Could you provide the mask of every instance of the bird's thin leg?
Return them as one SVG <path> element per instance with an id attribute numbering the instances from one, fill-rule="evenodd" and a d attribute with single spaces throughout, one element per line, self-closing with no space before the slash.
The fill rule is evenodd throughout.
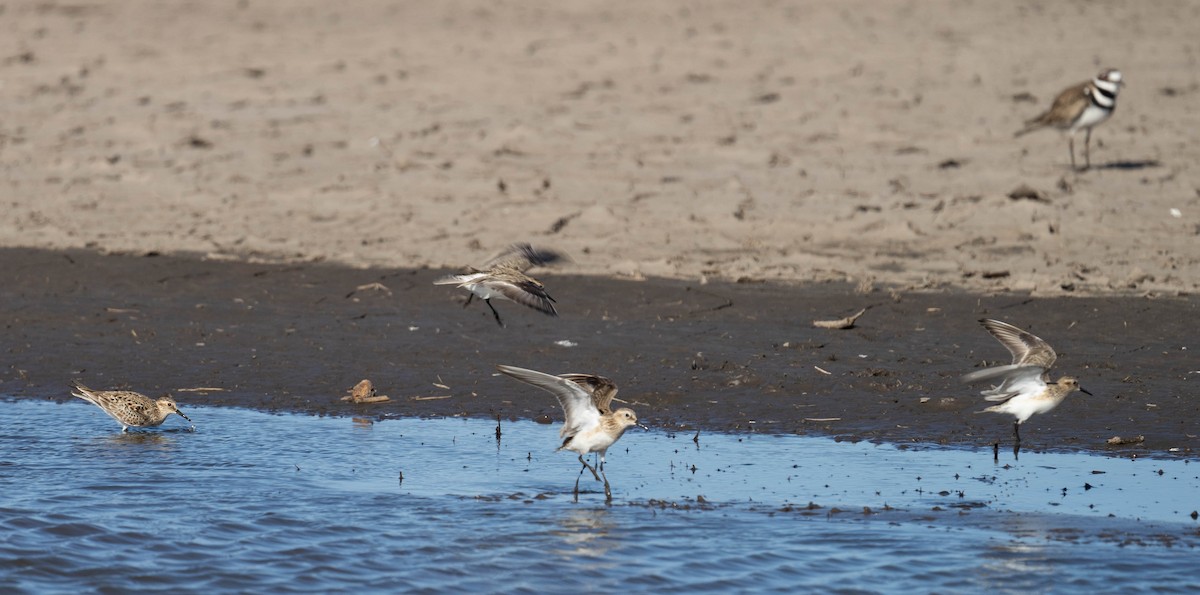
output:
<path id="1" fill-rule="evenodd" d="M 1086 133 L 1085 140 L 1085 165 L 1084 170 L 1090 169 L 1090 144 L 1091 128 L 1088 128 Z"/>
<path id="2" fill-rule="evenodd" d="M 606 498 L 606 503 L 612 503 L 612 495 L 611 488 L 606 476 L 601 467 L 601 473 L 603 476 L 604 486 Z"/>
<path id="3" fill-rule="evenodd" d="M 579 486 L 579 482 L 584 470 L 587 467 L 586 462 L 581 469 L 576 481 L 574 491 L 574 498 L 575 502 L 578 502 Z"/>
<path id="4" fill-rule="evenodd" d="M 593 475 L 597 481 L 600 481 L 600 478 L 595 467 L 594 467 L 585 461 L 582 454 L 578 456 L 580 461 L 584 466 L 584 467 L 593 473 Z M 582 476 L 582 469 L 581 474 Z"/>
<path id="5" fill-rule="evenodd" d="M 1014 432 L 1015 441 L 1018 445 L 1021 441 L 1019 431 L 1020 422 L 1014 422 Z"/>
<path id="6" fill-rule="evenodd" d="M 464 304 L 463 308 L 465 309 L 466 308 L 471 304 L 474 297 L 474 293 L 468 293 L 468 298 Z"/>
<path id="7" fill-rule="evenodd" d="M 495 319 L 500 326 L 504 329 L 504 325 L 501 320 L 500 316 L 493 306 L 491 304 L 489 299 L 484 299 L 485 302 L 494 314 Z"/>
<path id="8" fill-rule="evenodd" d="M 1071 159 L 1071 166 L 1073 170 L 1077 170 L 1077 168 L 1074 154 L 1073 143 L 1073 134 L 1069 138 L 1069 147 Z"/>

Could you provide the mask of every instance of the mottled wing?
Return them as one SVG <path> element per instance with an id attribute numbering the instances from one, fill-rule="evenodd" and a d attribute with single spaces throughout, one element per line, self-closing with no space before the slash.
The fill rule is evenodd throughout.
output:
<path id="1" fill-rule="evenodd" d="M 482 269 L 505 268 L 512 268 L 520 271 L 524 271 L 532 267 L 548 265 L 566 259 L 565 255 L 557 251 L 545 249 L 535 249 L 530 243 L 518 243 L 512 245 L 485 263 Z"/>
<path id="2" fill-rule="evenodd" d="M 601 412 L 593 404 L 591 394 L 579 384 L 565 378 L 527 369 L 503 365 L 496 365 L 497 370 L 504 374 L 553 394 L 564 411 L 565 422 L 559 436 L 572 436 L 584 429 L 594 427 L 600 423 Z"/>
<path id="3" fill-rule="evenodd" d="M 1012 364 L 1038 366 L 1048 370 L 1053 365 L 1057 357 L 1055 351 L 1042 339 L 1026 331 L 1007 323 L 992 319 L 984 319 L 980 321 L 988 332 L 994 336 L 1012 355 L 1013 359 Z"/>
<path id="4" fill-rule="evenodd" d="M 83 399 L 99 407 L 106 413 L 122 424 L 139 425 L 144 424 L 147 420 L 156 418 L 157 408 L 155 403 L 143 395 L 132 391 L 101 391 L 93 390 L 75 381 L 72 386 L 77 390 L 72 395 Z"/>
<path id="5" fill-rule="evenodd" d="M 114 392 L 113 401 L 119 401 L 124 408 L 139 419 L 148 420 L 154 419 L 158 417 L 158 408 L 156 403 L 148 398 L 140 394 L 127 391 Z"/>
<path id="6" fill-rule="evenodd" d="M 586 374 L 564 374 L 560 377 L 576 383 L 589 393 L 594 405 L 601 414 L 607 414 L 611 412 L 611 402 L 618 392 L 618 386 L 609 379 L 601 376 Z"/>
<path id="7" fill-rule="evenodd" d="M 506 298 L 512 301 L 526 306 L 552 316 L 558 315 L 553 303 L 555 300 L 548 294 L 540 283 L 532 279 L 526 278 L 498 279 L 493 277 L 485 281 L 488 287 L 498 292 Z"/>

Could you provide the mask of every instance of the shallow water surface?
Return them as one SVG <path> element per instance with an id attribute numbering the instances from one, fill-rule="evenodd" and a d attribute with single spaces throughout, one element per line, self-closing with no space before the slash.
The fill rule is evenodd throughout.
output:
<path id="1" fill-rule="evenodd" d="M 556 453 L 557 426 L 503 422 L 498 441 L 495 421 L 456 419 L 361 420 L 266 414 L 240 409 L 185 407 L 197 430 L 173 416 L 162 428 L 123 434 L 113 421 L 88 404 L 0 400 L 0 588 L 6 592 L 75 591 L 80 584 L 103 590 L 321 590 L 363 588 L 504 591 L 588 590 L 705 591 L 816 588 L 850 591 L 1043 591 L 1057 588 L 1186 591 L 1200 588 L 1200 525 L 1190 516 L 1200 505 L 1200 467 L 1187 461 L 1133 460 L 1082 455 L 1002 452 L 998 463 L 989 451 L 914 449 L 795 436 L 684 434 L 631 430 L 607 457 L 615 502 L 606 507 L 601 485 L 585 475 L 578 503 L 571 494 L 580 467 L 572 453 Z"/>

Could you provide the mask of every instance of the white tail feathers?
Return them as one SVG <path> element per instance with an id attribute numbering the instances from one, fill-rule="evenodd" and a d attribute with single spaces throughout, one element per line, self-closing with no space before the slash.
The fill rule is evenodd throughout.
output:
<path id="1" fill-rule="evenodd" d="M 433 284 L 438 285 L 461 285 L 472 281 L 480 274 L 464 274 L 462 275 L 451 275 L 443 277 L 433 281 Z"/>

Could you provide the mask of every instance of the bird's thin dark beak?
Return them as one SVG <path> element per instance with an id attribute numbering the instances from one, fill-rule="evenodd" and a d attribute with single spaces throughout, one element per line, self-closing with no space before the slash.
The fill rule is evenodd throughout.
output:
<path id="1" fill-rule="evenodd" d="M 1082 387 L 1080 387 L 1079 391 L 1090 396 L 1094 396 L 1093 394 Z"/>
<path id="2" fill-rule="evenodd" d="M 190 418 L 177 409 L 175 409 L 175 413 L 182 417 L 186 420 L 190 422 L 191 422 Z"/>
<path id="3" fill-rule="evenodd" d="M 649 429 L 646 425 L 639 423 L 638 422 L 637 426 L 644 430 L 648 430 Z"/>

